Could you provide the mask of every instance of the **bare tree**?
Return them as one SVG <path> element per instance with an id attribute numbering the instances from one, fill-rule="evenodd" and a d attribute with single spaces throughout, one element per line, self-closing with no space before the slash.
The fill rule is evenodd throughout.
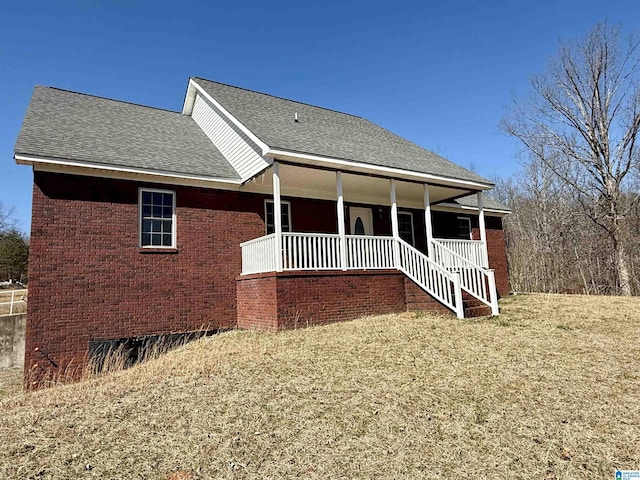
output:
<path id="1" fill-rule="evenodd" d="M 9 208 L 5 207 L 1 202 L 0 205 L 0 233 L 11 229 L 15 227 L 14 210 L 13 208 Z"/>
<path id="2" fill-rule="evenodd" d="M 638 74 L 639 42 L 630 38 L 626 41 L 621 40 L 618 28 L 612 28 L 604 23 L 596 25 L 584 40 L 561 45 L 557 58 L 551 61 L 546 73 L 532 79 L 532 94 L 529 102 L 516 104 L 510 116 L 503 121 L 504 129 L 522 142 L 525 147 L 569 187 L 574 198 L 582 207 L 582 213 L 600 228 L 611 243 L 619 293 L 631 295 L 629 262 L 624 240 L 628 232 L 627 216 L 639 202 L 638 192 L 631 189 L 631 181 L 637 178 L 640 169 L 639 152 L 636 143 L 640 129 L 640 78 Z"/>

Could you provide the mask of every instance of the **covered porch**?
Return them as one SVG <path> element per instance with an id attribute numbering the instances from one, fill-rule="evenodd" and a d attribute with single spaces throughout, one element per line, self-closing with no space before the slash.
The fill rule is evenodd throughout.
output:
<path id="1" fill-rule="evenodd" d="M 482 190 L 488 187 L 449 179 L 434 179 L 423 181 L 398 175 L 388 177 L 364 175 L 359 172 L 304 167 L 285 161 L 274 161 L 270 172 L 255 179 L 247 186 L 249 190 L 273 194 L 265 215 L 267 235 L 242 243 L 242 277 L 270 272 L 321 272 L 394 271 L 401 272 L 421 289 L 459 317 L 464 318 L 463 296 L 471 296 L 489 307 L 495 316 L 498 312 L 494 272 L 489 269 Z M 479 240 L 434 237 L 432 205 L 471 193 L 476 194 Z M 313 219 L 308 220 L 306 231 L 296 231 L 296 225 L 290 222 L 291 206 L 282 197 L 316 198 L 335 201 L 335 228 L 326 228 L 313 231 Z M 415 218 L 418 210 L 422 218 Z"/>

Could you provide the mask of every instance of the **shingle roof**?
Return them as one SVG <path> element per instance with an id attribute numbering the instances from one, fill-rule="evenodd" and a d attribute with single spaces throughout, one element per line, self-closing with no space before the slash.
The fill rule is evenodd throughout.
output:
<path id="1" fill-rule="evenodd" d="M 102 164 L 110 166 L 132 167 L 149 170 L 228 179 L 239 179 L 238 174 L 191 118 L 179 113 L 47 87 L 36 86 L 15 146 L 16 154 L 40 156 Z"/>
<path id="2" fill-rule="evenodd" d="M 510 208 L 485 195 L 483 197 L 483 205 L 485 209 L 506 211 L 508 212 L 512 210 Z M 477 208 L 478 204 L 476 195 L 474 194 L 469 196 L 461 197 L 451 201 L 453 203 L 466 207 L 472 207 Z"/>
<path id="3" fill-rule="evenodd" d="M 491 185 L 490 181 L 431 152 L 363 118 L 335 111 L 199 78 L 192 78 L 195 82 L 261 140 L 272 148 L 317 155 L 453 178 L 478 182 Z M 294 116 L 297 112 L 299 121 L 295 123 Z"/>

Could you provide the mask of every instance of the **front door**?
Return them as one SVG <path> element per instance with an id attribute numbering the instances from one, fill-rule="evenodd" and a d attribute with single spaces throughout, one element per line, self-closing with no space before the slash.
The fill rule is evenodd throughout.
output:
<path id="1" fill-rule="evenodd" d="M 350 231 L 352 235 L 373 235 L 373 227 L 372 210 L 371 208 L 357 207 L 349 207 L 350 225 L 351 226 Z"/>

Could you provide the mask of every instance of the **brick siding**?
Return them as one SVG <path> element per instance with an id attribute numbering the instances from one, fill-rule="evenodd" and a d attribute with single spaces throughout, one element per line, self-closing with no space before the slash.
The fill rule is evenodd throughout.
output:
<path id="1" fill-rule="evenodd" d="M 30 281 L 25 353 L 25 380 L 38 382 L 51 372 L 59 373 L 69 368 L 80 368 L 85 364 L 90 341 L 236 327 L 276 330 L 349 319 L 364 315 L 395 312 L 413 309 L 440 311 L 444 308 L 397 272 L 334 272 L 330 274 L 285 274 L 243 277 L 235 282 L 241 271 L 241 243 L 265 234 L 264 201 L 267 196 L 190 187 L 178 187 L 129 181 L 41 172 L 34 172 L 32 225 L 30 249 Z M 140 187 L 174 190 L 176 195 L 177 248 L 170 252 L 152 252 L 138 247 L 138 191 Z M 292 198 L 292 226 L 297 231 L 336 232 L 335 202 Z M 509 292 L 502 230 L 490 230 L 488 234 L 491 266 L 495 269 L 501 295 Z"/>
<path id="2" fill-rule="evenodd" d="M 35 172 L 30 257 L 30 275 L 25 370 L 39 380 L 52 365 L 41 353 L 35 351 L 36 346 L 57 365 L 56 372 L 85 363 L 89 340 L 116 338 L 232 327 L 236 326 L 236 291 L 235 278 L 241 271 L 241 242 L 264 235 L 263 197 L 252 195 L 194 188 L 176 187 L 177 250 L 172 253 L 150 253 L 138 247 L 138 187 L 168 188 L 161 185 L 147 185 L 133 182 Z"/>
<path id="3" fill-rule="evenodd" d="M 486 231 L 489 262 L 489 268 L 494 269 L 495 273 L 496 286 L 499 298 L 509 295 L 510 289 L 504 233 L 501 227 L 501 221 L 499 225 L 495 225 L 495 221 L 500 219 L 493 219 L 492 225 L 487 225 Z M 473 240 L 480 240 L 480 230 L 475 227 L 472 231 Z"/>
<path id="4" fill-rule="evenodd" d="M 238 327 L 242 328 L 274 331 L 320 325 L 355 319 L 363 316 L 403 312 L 409 310 L 433 311 L 452 315 L 451 311 L 420 289 L 416 284 L 397 271 L 335 271 L 307 273 L 303 272 L 273 272 L 242 277 L 237 278 Z"/>

